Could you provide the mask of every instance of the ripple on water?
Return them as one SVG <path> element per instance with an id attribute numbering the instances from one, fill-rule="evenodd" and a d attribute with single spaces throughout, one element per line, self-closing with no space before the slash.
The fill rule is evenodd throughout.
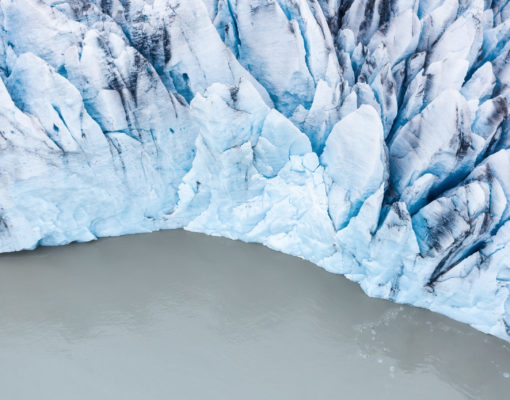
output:
<path id="1" fill-rule="evenodd" d="M 330 274 L 302 260 L 253 245 L 178 230 L 100 240 L 96 242 L 0 256 L 0 398 L 5 399 L 178 399 L 348 399 L 357 398 L 402 399 L 449 398 L 502 399 L 510 393 L 510 352 L 508 344 L 430 311 L 403 306 L 365 296 L 357 285 L 340 276 Z"/>

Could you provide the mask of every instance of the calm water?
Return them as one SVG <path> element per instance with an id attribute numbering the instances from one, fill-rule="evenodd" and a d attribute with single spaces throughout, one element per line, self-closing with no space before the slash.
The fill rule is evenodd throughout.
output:
<path id="1" fill-rule="evenodd" d="M 505 399 L 510 397 L 510 346 L 502 341 L 430 312 L 366 297 L 357 286 L 340 276 L 332 275 L 304 261 L 274 252 L 262 247 L 180 231 L 166 231 L 151 234 L 107 239 L 91 243 L 0 256 L 0 399 L 11 400 L 135 399 L 140 400 L 179 399 L 431 399 Z"/>

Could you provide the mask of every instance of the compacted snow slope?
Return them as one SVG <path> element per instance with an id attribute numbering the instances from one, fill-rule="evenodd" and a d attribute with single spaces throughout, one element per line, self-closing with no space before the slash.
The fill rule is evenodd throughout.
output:
<path id="1" fill-rule="evenodd" d="M 176 227 L 255 242 L 304 258 L 356 281 L 370 295 L 430 308 L 508 340 L 510 336 L 510 127 L 510 2 L 503 0 L 0 0 L 0 251 L 5 252 L 116 235 Z"/>

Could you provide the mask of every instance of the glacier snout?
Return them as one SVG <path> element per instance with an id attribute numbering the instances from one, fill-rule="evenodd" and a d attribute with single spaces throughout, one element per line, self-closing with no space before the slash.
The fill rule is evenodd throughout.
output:
<path id="1" fill-rule="evenodd" d="M 159 229 L 182 228 L 259 243 L 306 259 L 357 281 L 368 294 L 432 309 L 510 341 L 510 58 L 510 3 L 500 0 L 437 1 L 419 0 L 372 1 L 308 0 L 118 0 L 100 1 L 0 0 L 0 252 L 5 252 Z"/>

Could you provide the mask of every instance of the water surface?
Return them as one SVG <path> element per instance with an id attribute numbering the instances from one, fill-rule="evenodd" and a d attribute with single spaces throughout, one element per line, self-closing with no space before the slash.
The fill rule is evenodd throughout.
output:
<path id="1" fill-rule="evenodd" d="M 510 397 L 510 347 L 507 343 L 428 311 L 394 304 L 365 296 L 357 285 L 340 276 L 330 274 L 305 261 L 269 250 L 261 246 L 205 236 L 178 230 L 100 240 L 95 242 L 0 256 L 0 400 L 62 400 L 257 399 L 482 399 L 504 399 Z"/>

